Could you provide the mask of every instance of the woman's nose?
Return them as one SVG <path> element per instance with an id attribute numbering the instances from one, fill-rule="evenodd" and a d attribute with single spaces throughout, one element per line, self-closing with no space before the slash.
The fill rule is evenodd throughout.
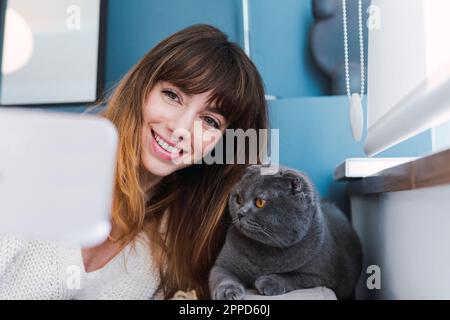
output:
<path id="1" fill-rule="evenodd" d="M 195 118 L 195 114 L 187 110 L 183 110 L 173 115 L 173 118 L 168 121 L 168 128 L 174 137 L 174 142 L 178 142 L 182 141 L 187 140 L 189 135 L 192 130 Z"/>

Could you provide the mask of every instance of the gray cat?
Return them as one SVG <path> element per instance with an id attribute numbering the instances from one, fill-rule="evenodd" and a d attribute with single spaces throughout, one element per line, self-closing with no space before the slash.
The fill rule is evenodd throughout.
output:
<path id="1" fill-rule="evenodd" d="M 212 299 L 227 300 L 239 300 L 243 298 L 247 288 L 255 288 L 262 295 L 277 295 L 298 289 L 324 286 L 333 290 L 339 299 L 351 297 L 362 267 L 362 254 L 359 239 L 348 220 L 338 208 L 332 204 L 320 200 L 314 186 L 304 174 L 293 169 L 282 167 L 276 175 L 260 175 L 260 166 L 250 166 L 230 195 L 229 208 L 232 220 L 232 227 L 228 230 L 224 245 L 209 275 L 209 283 Z"/>

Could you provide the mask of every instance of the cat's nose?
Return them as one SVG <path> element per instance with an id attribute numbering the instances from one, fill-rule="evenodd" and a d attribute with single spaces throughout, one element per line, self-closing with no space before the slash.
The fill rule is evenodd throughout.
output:
<path id="1" fill-rule="evenodd" d="M 237 215 L 239 220 L 241 220 L 244 216 L 245 215 L 241 212 L 238 212 Z"/>

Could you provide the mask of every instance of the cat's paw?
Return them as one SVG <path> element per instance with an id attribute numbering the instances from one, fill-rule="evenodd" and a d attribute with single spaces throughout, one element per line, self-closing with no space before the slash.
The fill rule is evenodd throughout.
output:
<path id="1" fill-rule="evenodd" d="M 243 286 L 235 283 L 230 282 L 221 284 L 214 290 L 213 295 L 213 299 L 216 300 L 241 300 L 244 298 L 245 294 L 245 290 Z"/>
<path id="2" fill-rule="evenodd" d="M 280 295 L 286 293 L 286 290 L 282 283 L 275 276 L 271 276 L 270 275 L 266 276 L 262 276 L 258 278 L 255 282 L 255 287 L 260 294 L 263 295 L 269 296 Z"/>

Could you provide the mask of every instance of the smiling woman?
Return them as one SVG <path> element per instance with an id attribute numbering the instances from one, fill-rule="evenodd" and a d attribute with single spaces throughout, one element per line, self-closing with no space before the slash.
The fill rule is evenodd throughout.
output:
<path id="1" fill-rule="evenodd" d="M 195 25 L 179 32 L 162 41 L 139 61 L 118 84 L 102 115 L 115 124 L 119 137 L 112 206 L 112 230 L 108 239 L 98 246 L 89 248 L 67 247 L 58 244 L 0 238 L 0 297 L 12 298 L 93 299 L 137 299 L 170 298 L 175 292 L 195 290 L 200 299 L 210 298 L 207 280 L 209 272 L 223 244 L 226 229 L 228 225 L 227 202 L 230 191 L 243 174 L 246 164 L 207 164 L 200 160 L 213 153 L 219 140 L 226 141 L 225 129 L 267 129 L 267 110 L 262 81 L 255 66 L 238 46 L 228 41 L 226 35 L 216 28 L 206 25 Z M 265 148 L 265 136 L 257 136 L 257 146 Z M 228 157 L 238 158 L 234 147 L 232 153 L 228 150 Z M 246 159 L 250 159 L 248 146 L 244 151 Z M 198 134 L 198 127 L 209 134 Z"/>
<path id="2" fill-rule="evenodd" d="M 267 110 L 262 80 L 255 66 L 237 45 L 228 41 L 226 35 L 217 29 L 207 25 L 196 25 L 178 32 L 160 43 L 145 56 L 126 76 L 115 91 L 104 115 L 117 126 L 120 138 L 112 216 L 114 242 L 123 245 L 131 243 L 141 233 L 147 234 L 151 254 L 161 267 L 161 295 L 169 298 L 178 290 L 196 290 L 199 298 L 209 298 L 207 275 L 223 243 L 224 231 L 227 226 L 227 201 L 230 190 L 242 175 L 246 165 L 227 165 L 198 163 L 203 157 L 212 152 L 219 139 L 226 140 L 225 129 L 267 129 Z M 196 127 L 209 132 L 208 138 L 195 131 Z M 258 146 L 265 146 L 266 140 L 261 144 L 258 137 Z M 182 158 L 189 161 L 173 161 Z"/>
<path id="3" fill-rule="evenodd" d="M 210 152 L 222 135 L 226 125 L 225 116 L 210 108 L 208 100 L 212 92 L 207 92 L 195 95 L 188 95 L 179 88 L 168 82 L 158 82 L 150 92 L 143 106 L 143 118 L 144 124 L 142 132 L 142 160 L 146 170 L 158 176 L 164 176 L 172 173 L 175 169 L 180 168 L 179 164 L 190 165 L 201 159 L 203 155 Z M 208 137 L 197 130 L 192 136 L 190 131 L 195 131 L 195 125 L 210 132 Z"/>

